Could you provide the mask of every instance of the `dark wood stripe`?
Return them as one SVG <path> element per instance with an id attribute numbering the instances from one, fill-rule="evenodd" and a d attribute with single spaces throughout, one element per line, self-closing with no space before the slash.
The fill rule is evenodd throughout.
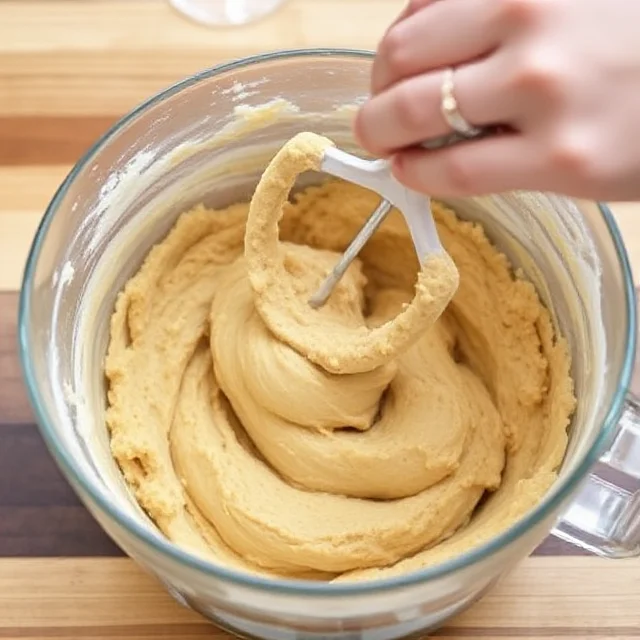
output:
<path id="1" fill-rule="evenodd" d="M 587 551 L 577 547 L 569 543 L 552 536 L 550 536 L 544 540 L 538 548 L 534 550 L 532 555 L 537 556 L 587 556 L 592 555 Z"/>
<path id="2" fill-rule="evenodd" d="M 123 555 L 120 549 L 110 541 L 78 499 L 58 469 L 47 449 L 35 425 L 13 425 L 4 423 L 0 428 L 0 557 L 113 556 Z M 548 538 L 537 551 L 535 555 L 575 555 L 583 552 L 554 538 Z"/>
<path id="3" fill-rule="evenodd" d="M 18 294 L 14 292 L 0 292 L 0 433 L 2 429 L 2 424 L 33 423 L 33 414 L 26 393 L 21 373 L 18 356 L 17 327 Z"/>
<path id="4" fill-rule="evenodd" d="M 79 158 L 116 120 L 116 116 L 64 117 L 35 117 L 0 117 L 0 165 L 25 165 L 70 164 L 75 163 Z"/>
<path id="5" fill-rule="evenodd" d="M 72 506 L 30 507 L 0 507 L 0 557 L 16 558 L 23 557 L 117 557 L 125 554 L 108 538 L 89 513 L 81 504 Z"/>
<path id="6" fill-rule="evenodd" d="M 45 557 L 68 556 L 114 556 L 123 555 L 121 551 L 108 537 L 81 503 L 54 463 L 35 425 L 18 425 L 2 424 L 0 428 L 0 557 L 15 557 L 36 556 Z"/>

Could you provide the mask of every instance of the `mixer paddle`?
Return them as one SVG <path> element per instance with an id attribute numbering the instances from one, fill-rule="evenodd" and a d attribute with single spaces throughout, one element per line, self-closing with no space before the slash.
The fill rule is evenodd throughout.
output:
<path id="1" fill-rule="evenodd" d="M 334 288 L 343 276 L 352 262 L 392 209 L 392 205 L 388 200 L 383 199 L 371 215 L 351 242 L 331 272 L 323 282 L 319 288 L 308 301 L 310 306 L 317 309 L 323 306 L 330 296 Z"/>
<path id="2" fill-rule="evenodd" d="M 391 173 L 389 162 L 382 160 L 366 160 L 332 147 L 326 149 L 321 168 L 326 173 L 341 178 L 377 192 L 382 196 L 381 202 L 365 223 L 343 254 L 335 267 L 308 301 L 310 306 L 317 309 L 324 305 L 349 266 L 394 206 L 400 210 L 406 220 L 420 263 L 429 255 L 443 252 L 431 212 L 429 197 L 406 188 L 397 181 Z"/>
<path id="3" fill-rule="evenodd" d="M 336 265 L 317 290 L 308 300 L 310 307 L 317 309 L 323 306 L 348 268 L 394 206 L 400 210 L 408 226 L 418 258 L 422 263 L 427 256 L 444 250 L 440 242 L 432 215 L 429 197 L 411 190 L 400 184 L 392 175 L 389 163 L 384 160 L 366 160 L 332 147 L 326 149 L 321 169 L 328 174 L 341 178 L 377 192 L 384 198 L 351 242 Z M 433 150 L 489 135 L 499 134 L 500 128 L 489 127 L 467 135 L 453 133 L 422 143 L 424 148 Z"/>

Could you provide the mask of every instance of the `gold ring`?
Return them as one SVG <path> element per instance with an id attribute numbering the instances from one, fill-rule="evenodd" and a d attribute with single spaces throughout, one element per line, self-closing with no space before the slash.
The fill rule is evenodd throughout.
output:
<path id="1" fill-rule="evenodd" d="M 458 134 L 468 137 L 473 137 L 480 134 L 482 130 L 472 125 L 464 118 L 460 112 L 458 104 L 454 94 L 454 69 L 448 68 L 444 71 L 444 75 L 441 87 L 441 112 L 448 125 Z"/>

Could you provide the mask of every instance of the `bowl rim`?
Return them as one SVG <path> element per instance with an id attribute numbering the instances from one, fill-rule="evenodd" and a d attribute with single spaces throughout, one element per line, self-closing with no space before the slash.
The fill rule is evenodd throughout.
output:
<path id="1" fill-rule="evenodd" d="M 150 547 L 170 561 L 179 563 L 208 577 L 264 592 L 325 597 L 355 596 L 405 588 L 442 578 L 472 565 L 499 551 L 526 533 L 564 503 L 604 450 L 622 414 L 633 370 L 637 338 L 636 296 L 629 259 L 620 232 L 610 209 L 602 203 L 596 203 L 613 241 L 624 282 L 627 328 L 625 357 L 619 373 L 618 385 L 598 436 L 581 461 L 562 481 L 558 481 L 532 509 L 508 528 L 482 544 L 443 562 L 397 576 L 353 583 L 333 583 L 259 576 L 222 566 L 188 552 L 164 537 L 155 537 L 125 510 L 119 507 L 99 485 L 98 481 L 86 471 L 58 441 L 51 427 L 52 420 L 40 395 L 37 373 L 34 369 L 29 335 L 34 275 L 43 242 L 60 203 L 77 176 L 120 131 L 150 108 L 196 84 L 218 75 L 269 61 L 325 57 L 373 60 L 374 52 L 368 50 L 339 48 L 303 48 L 281 50 L 244 57 L 217 65 L 190 76 L 153 95 L 114 123 L 89 149 L 75 165 L 56 191 L 37 229 L 27 258 L 19 299 L 18 322 L 19 353 L 23 377 L 40 432 L 53 458 L 78 495 L 135 538 L 137 542 Z"/>

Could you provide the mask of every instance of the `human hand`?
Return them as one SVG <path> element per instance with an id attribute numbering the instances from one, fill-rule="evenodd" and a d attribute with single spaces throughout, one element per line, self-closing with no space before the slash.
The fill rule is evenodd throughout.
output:
<path id="1" fill-rule="evenodd" d="M 598 200 L 640 200 L 640 2 L 632 0 L 413 0 L 384 36 L 378 48 L 372 74 L 371 99 L 360 109 L 355 122 L 355 135 L 364 148 L 377 156 L 390 158 L 396 178 L 413 189 L 440 196 L 478 195 L 519 189 L 549 191 Z M 421 142 L 451 132 L 440 110 L 443 69 L 454 66 L 455 94 L 461 114 L 474 126 L 508 125 L 507 133 L 431 152 L 418 147 Z"/>

